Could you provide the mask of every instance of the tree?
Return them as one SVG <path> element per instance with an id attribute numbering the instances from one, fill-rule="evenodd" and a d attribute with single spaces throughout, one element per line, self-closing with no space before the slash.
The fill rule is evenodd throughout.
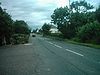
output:
<path id="1" fill-rule="evenodd" d="M 38 29 L 37 27 L 37 29 L 33 29 L 32 33 L 37 33 Z"/>
<path id="2" fill-rule="evenodd" d="M 0 8 L 0 42 L 1 46 L 3 44 L 9 44 L 10 43 L 10 39 L 12 34 L 12 29 L 13 19 L 12 21 L 11 17 L 6 11 L 1 8 L 1 5 Z"/>
<path id="3" fill-rule="evenodd" d="M 22 20 L 16 20 L 13 25 L 14 33 L 19 34 L 29 34 L 30 32 L 30 30 L 26 22 Z"/>
<path id="4" fill-rule="evenodd" d="M 99 23 L 96 21 L 92 22 L 94 23 L 88 23 L 85 25 L 81 27 L 80 28 L 77 34 L 79 39 L 83 42 L 91 42 L 100 44 L 100 23 Z"/>
<path id="5" fill-rule="evenodd" d="M 96 18 L 100 24 L 100 4 L 99 6 L 96 10 L 95 15 L 96 13 Z"/>
<path id="6" fill-rule="evenodd" d="M 61 31 L 61 32 L 65 37 L 66 35 L 66 29 L 68 22 L 69 24 L 70 11 L 67 6 L 63 8 L 62 7 L 55 9 L 53 14 L 51 15 L 52 21 L 53 23 L 57 25 L 59 31 Z"/>
<path id="7" fill-rule="evenodd" d="M 71 38 L 75 37 L 76 35 L 76 31 L 77 33 L 78 28 L 86 24 L 94 21 L 95 20 L 95 16 L 94 12 L 89 12 L 90 9 L 93 9 L 93 5 L 92 5 L 88 3 L 84 0 L 80 1 L 76 1 L 71 3 L 70 8 L 69 10 L 68 7 L 66 7 L 62 8 L 62 7 L 55 9 L 53 14 L 51 16 L 52 20 L 51 21 L 58 26 L 59 31 L 61 31 L 61 33 L 62 33 L 64 37 Z"/>
<path id="8" fill-rule="evenodd" d="M 88 23 L 94 22 L 96 20 L 95 15 L 95 13 L 94 12 L 90 12 L 84 13 L 74 12 L 76 13 L 71 13 L 70 22 L 71 26 L 73 27 L 73 31 L 76 32 L 77 32 L 78 28 Z M 75 33 L 75 35 L 76 35 L 76 34 Z"/>
<path id="9" fill-rule="evenodd" d="M 71 3 L 70 8 L 71 6 L 71 10 L 73 10 L 77 12 L 87 12 L 89 10 L 94 8 L 93 5 L 91 5 L 84 0 L 80 0 L 82 1 L 76 1 Z"/>
<path id="10" fill-rule="evenodd" d="M 72 11 L 70 15 L 70 25 L 73 29 L 73 36 L 75 36 L 77 31 L 78 31 L 79 27 L 80 27 L 88 23 L 90 23 L 94 21 L 95 19 L 95 13 L 94 12 L 90 12 L 87 10 L 93 9 L 93 5 L 91 5 L 84 0 L 83 1 L 79 1 L 78 3 L 78 1 L 72 2 L 71 7 L 71 11 Z"/>
<path id="11" fill-rule="evenodd" d="M 6 11 L 6 9 L 2 9 L 1 5 L 0 7 L 0 45 L 4 45 L 9 44 L 11 43 L 11 39 L 13 39 L 13 35 L 18 33 L 19 34 L 29 34 L 30 32 L 30 30 L 27 24 L 23 21 L 18 21 L 14 22 L 11 17 Z M 23 39 L 25 39 L 24 37 Z"/>
<path id="12" fill-rule="evenodd" d="M 44 25 L 42 27 L 43 36 L 51 34 L 50 33 L 51 25 L 46 23 L 44 23 Z"/>

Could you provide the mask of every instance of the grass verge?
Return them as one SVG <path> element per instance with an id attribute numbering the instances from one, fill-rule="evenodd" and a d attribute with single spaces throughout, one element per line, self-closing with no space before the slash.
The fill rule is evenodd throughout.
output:
<path id="1" fill-rule="evenodd" d="M 88 43 L 82 43 L 74 41 L 75 40 L 64 39 L 57 36 L 57 37 L 49 35 L 48 36 L 44 36 L 46 37 L 54 40 L 64 41 L 68 43 L 74 44 L 81 45 L 94 48 L 100 49 L 100 45 Z"/>
<path id="2" fill-rule="evenodd" d="M 82 43 L 70 40 L 66 39 L 65 38 L 65 42 L 66 42 L 74 44 L 81 45 L 94 48 L 100 49 L 100 45 L 87 43 Z"/>

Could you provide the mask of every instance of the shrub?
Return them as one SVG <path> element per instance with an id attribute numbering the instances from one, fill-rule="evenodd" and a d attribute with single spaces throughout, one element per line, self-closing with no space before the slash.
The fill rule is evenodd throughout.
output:
<path id="1" fill-rule="evenodd" d="M 23 34 L 14 34 L 12 37 L 12 41 L 10 41 L 14 44 L 21 44 L 28 43 L 29 37 L 29 35 Z"/>
<path id="2" fill-rule="evenodd" d="M 100 44 L 100 23 L 99 23 L 96 21 L 92 22 L 94 23 L 88 23 L 85 25 L 79 28 L 78 33 L 77 32 L 78 38 L 82 41 L 80 42 L 85 42 L 98 43 Z"/>

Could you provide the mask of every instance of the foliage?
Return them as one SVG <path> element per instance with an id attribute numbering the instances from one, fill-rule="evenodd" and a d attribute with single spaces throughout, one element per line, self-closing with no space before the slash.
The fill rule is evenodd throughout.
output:
<path id="1" fill-rule="evenodd" d="M 41 34 L 42 33 L 42 29 L 39 29 L 38 34 Z"/>
<path id="2" fill-rule="evenodd" d="M 69 17 L 70 13 L 68 7 L 67 6 L 63 8 L 62 7 L 55 9 L 53 14 L 51 15 L 52 21 L 52 22 L 58 26 L 58 30 L 62 32 L 61 33 L 65 36 L 66 36 L 66 29 L 67 25 L 69 22 Z"/>
<path id="3" fill-rule="evenodd" d="M 76 13 L 71 13 L 70 21 L 70 25 L 71 29 L 70 30 L 73 34 L 73 36 L 75 36 L 77 31 L 78 31 L 79 27 L 80 27 L 88 23 L 90 23 L 96 20 L 95 15 L 95 13 L 93 12 L 88 12 L 84 13 L 74 12 Z M 72 37 L 72 36 L 71 35 L 71 37 Z"/>
<path id="4" fill-rule="evenodd" d="M 95 10 L 97 11 L 93 11 L 89 10 L 94 8 L 93 5 L 92 5 L 88 3 L 84 0 L 80 0 L 82 1 L 76 1 L 71 3 L 70 8 L 69 10 L 68 7 L 66 7 L 62 8 L 62 7 L 55 9 L 53 14 L 51 16 L 52 20 L 51 21 L 58 26 L 59 31 L 61 31 L 62 35 L 67 38 L 70 39 L 71 39 L 83 42 L 89 42 L 96 43 L 100 43 L 100 23 L 99 24 L 100 21 L 100 5 L 98 9 Z M 97 20 L 99 21 L 97 23 L 96 19 Z"/>
<path id="5" fill-rule="evenodd" d="M 11 44 L 12 43 L 12 39 L 14 39 L 13 35 L 17 33 L 20 34 L 29 34 L 30 32 L 30 30 L 27 24 L 23 21 L 18 21 L 14 22 L 11 17 L 6 11 L 6 9 L 2 9 L 1 5 L 0 7 L 0 47 L 2 45 Z M 24 39 L 26 38 L 21 38 Z M 18 41 L 18 40 L 17 39 L 17 41 Z"/>
<path id="6" fill-rule="evenodd" d="M 31 31 L 28 26 L 26 22 L 22 20 L 16 20 L 13 24 L 13 29 L 14 33 L 12 37 L 12 43 L 15 44 L 20 44 L 27 43 L 29 38 L 29 35 Z"/>
<path id="7" fill-rule="evenodd" d="M 33 29 L 32 33 L 37 33 L 38 29 Z"/>
<path id="8" fill-rule="evenodd" d="M 10 38 L 12 34 L 12 28 L 13 20 L 12 20 L 10 15 L 5 11 L 7 10 L 3 10 L 0 5 L 0 45 L 1 45 L 5 44 L 5 40 L 7 45 L 8 44 L 10 43 Z"/>
<path id="9" fill-rule="evenodd" d="M 46 23 L 44 23 L 44 26 L 43 24 L 42 29 L 43 35 L 47 35 L 50 34 L 51 25 Z"/>
<path id="10" fill-rule="evenodd" d="M 70 31 L 73 36 L 69 36 L 71 37 L 72 37 L 72 38 L 76 36 L 76 32 L 78 31 L 79 27 L 80 27 L 88 23 L 95 21 L 95 16 L 94 12 L 90 12 L 87 10 L 93 9 L 93 5 L 91 5 L 84 0 L 82 1 L 78 1 L 72 2 L 71 7 L 71 11 L 72 11 L 70 15 L 70 29 L 71 27 Z"/>
<path id="11" fill-rule="evenodd" d="M 94 13 L 95 12 L 87 12 L 88 10 L 93 9 L 93 6 L 88 3 L 84 0 L 82 1 L 76 1 L 71 3 L 70 8 L 71 8 L 70 10 L 67 6 L 63 8 L 62 7 L 55 9 L 53 14 L 51 16 L 52 20 L 51 21 L 58 26 L 58 30 L 62 32 L 60 33 L 62 33 L 64 37 L 68 38 L 72 38 L 75 37 L 77 31 L 79 27 L 80 27 L 86 24 L 94 21 L 95 20 Z"/>
<path id="12" fill-rule="evenodd" d="M 80 28 L 77 34 L 79 38 L 82 42 L 89 42 L 96 43 L 100 43 L 100 24 L 96 21 L 92 23 L 87 23 L 87 24 L 81 27 Z"/>
<path id="13" fill-rule="evenodd" d="M 22 34 L 29 34 L 30 32 L 30 30 L 26 22 L 22 20 L 18 20 L 20 21 L 16 20 L 13 25 L 14 33 L 15 33 L 19 34 L 17 33 Z"/>
<path id="14" fill-rule="evenodd" d="M 96 12 L 96 18 L 100 24 L 100 4 L 98 8 L 97 7 L 95 14 Z"/>
<path id="15" fill-rule="evenodd" d="M 63 7 L 65 8 L 60 7 L 60 8 L 55 9 L 53 14 L 51 15 L 52 21 L 53 23 L 58 25 L 58 29 L 60 29 L 60 25 L 62 25 L 66 23 L 69 18 L 69 11 L 68 7 Z"/>
<path id="16" fill-rule="evenodd" d="M 28 43 L 29 35 L 25 34 L 13 34 L 11 41 L 12 44 L 21 44 Z"/>
<path id="17" fill-rule="evenodd" d="M 88 12 L 86 11 L 94 8 L 93 5 L 91 5 L 84 0 L 80 0 L 82 1 L 78 1 L 72 2 L 70 6 L 72 10 L 76 11 L 77 12 Z"/>

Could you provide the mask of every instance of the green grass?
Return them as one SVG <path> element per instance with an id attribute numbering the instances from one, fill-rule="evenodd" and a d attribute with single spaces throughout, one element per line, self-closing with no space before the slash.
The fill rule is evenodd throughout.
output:
<path id="1" fill-rule="evenodd" d="M 100 45 L 88 43 L 82 43 L 70 40 L 66 39 L 65 38 L 65 42 L 66 42 L 74 44 L 81 45 L 89 47 L 96 48 L 100 49 Z"/>
<path id="2" fill-rule="evenodd" d="M 89 43 L 87 43 L 75 42 L 80 40 L 78 38 L 77 41 L 76 39 L 68 40 L 70 39 L 64 39 L 60 37 L 56 36 L 53 35 L 59 35 L 57 34 L 52 34 L 52 37 L 51 35 L 45 36 L 54 40 L 65 41 L 65 42 L 74 44 L 81 45 L 94 48 L 100 49 L 100 45 Z M 76 41 L 73 41 L 75 40 L 76 40 Z"/>

